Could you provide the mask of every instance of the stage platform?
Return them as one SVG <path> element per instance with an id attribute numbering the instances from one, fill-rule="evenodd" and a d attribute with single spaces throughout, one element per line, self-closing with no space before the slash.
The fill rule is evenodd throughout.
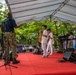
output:
<path id="1" fill-rule="evenodd" d="M 70 62 L 60 63 L 61 62 L 57 62 L 62 59 L 63 56 L 64 55 L 56 52 L 51 56 L 50 56 L 47 58 L 42 58 L 42 55 L 36 55 L 32 53 L 19 53 L 18 59 L 20 60 L 20 63 L 16 65 L 13 65 L 19 67 L 17 68 L 12 68 L 11 66 L 12 74 L 13 75 L 76 75 L 76 64 L 74 64 Z M 0 68 L 0 75 L 11 75 L 10 72 L 9 66 L 5 66 L 7 67 L 7 71 L 5 68 L 5 67 Z M 5 61 L 0 61 L 0 65 L 2 65 L 4 62 Z"/>

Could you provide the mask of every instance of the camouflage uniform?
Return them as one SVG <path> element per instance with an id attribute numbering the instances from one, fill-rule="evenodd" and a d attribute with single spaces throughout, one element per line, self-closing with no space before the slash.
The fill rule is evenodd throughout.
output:
<path id="1" fill-rule="evenodd" d="M 4 53 L 5 51 L 4 56 L 4 61 L 5 61 L 4 65 L 6 65 L 10 63 L 11 60 L 12 62 L 12 64 L 16 64 L 21 62 L 17 60 L 16 59 L 17 55 L 16 50 L 16 41 L 15 37 L 14 28 L 18 26 L 17 25 L 15 21 L 12 17 L 12 15 L 9 11 L 8 13 L 8 17 L 2 22 L 2 32 L 4 33 L 3 37 L 4 41 L 3 40 L 4 46 Z M 12 53 L 10 53 L 10 50 L 12 50 Z M 11 57 L 11 55 L 12 55 L 12 56 Z"/>
<path id="2" fill-rule="evenodd" d="M 9 57 L 9 50 L 12 49 L 12 58 L 16 58 L 17 57 L 16 48 L 16 44 L 15 33 L 11 32 L 6 32 L 5 31 L 4 36 L 5 40 L 4 38 L 5 44 L 5 52 L 4 57 Z"/>
<path id="3" fill-rule="evenodd" d="M 3 21 L 2 26 L 2 30 L 4 34 L 3 37 L 4 41 L 3 39 L 4 43 L 4 48 L 5 54 L 4 52 L 4 57 L 9 57 L 9 53 L 11 49 L 12 51 L 12 58 L 16 58 L 17 57 L 16 48 L 16 40 L 14 31 L 14 27 L 16 27 L 17 26 L 15 20 L 13 19 L 7 18 Z"/>

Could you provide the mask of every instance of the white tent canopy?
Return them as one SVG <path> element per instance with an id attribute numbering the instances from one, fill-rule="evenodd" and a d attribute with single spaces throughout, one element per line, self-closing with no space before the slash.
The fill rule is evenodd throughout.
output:
<path id="1" fill-rule="evenodd" d="M 5 0 L 8 6 L 8 7 L 12 13 L 14 19 L 16 20 L 17 24 L 20 24 L 25 23 L 29 21 L 41 21 L 43 19 L 49 18 L 51 18 L 49 17 L 54 18 L 61 21 L 68 22 L 68 21 L 74 23 L 76 23 L 76 0 Z"/>

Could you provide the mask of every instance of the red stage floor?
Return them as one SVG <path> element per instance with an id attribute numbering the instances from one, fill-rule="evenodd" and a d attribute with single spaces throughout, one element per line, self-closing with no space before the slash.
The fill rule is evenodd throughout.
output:
<path id="1" fill-rule="evenodd" d="M 31 53 L 27 53 L 23 54 L 24 53 L 19 54 L 18 60 L 19 59 L 21 61 L 20 64 L 14 65 L 18 67 L 17 69 L 15 68 L 11 68 L 12 72 L 12 75 L 76 75 L 76 64 L 71 63 L 69 62 L 63 63 L 59 63 L 58 60 L 62 59 L 63 55 L 55 52 L 52 56 L 50 56 L 47 58 L 42 58 L 41 55 L 35 55 Z M 9 66 L 7 66 L 7 70 L 5 70 L 5 67 L 0 68 L 0 75 L 11 75 L 10 72 Z M 1 61 L 0 64 L 1 66 L 3 63 L 3 61 Z"/>

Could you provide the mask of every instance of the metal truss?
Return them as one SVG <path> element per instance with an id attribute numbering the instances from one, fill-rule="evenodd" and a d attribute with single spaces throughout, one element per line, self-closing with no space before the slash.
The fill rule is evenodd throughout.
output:
<path id="1" fill-rule="evenodd" d="M 50 15 L 50 19 L 51 18 L 59 11 L 60 11 L 60 9 L 64 7 L 70 0 L 64 0 L 66 1 L 62 2 L 62 4 Z"/>

